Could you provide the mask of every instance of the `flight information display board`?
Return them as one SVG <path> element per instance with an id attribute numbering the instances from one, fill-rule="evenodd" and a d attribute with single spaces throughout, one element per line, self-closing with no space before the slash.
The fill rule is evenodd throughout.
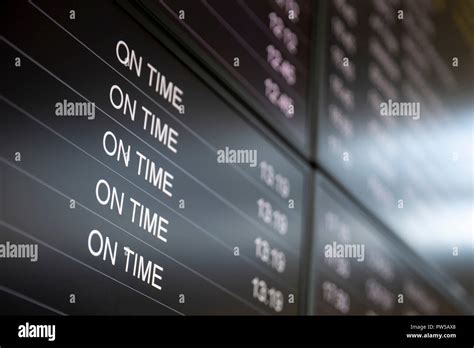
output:
<path id="1" fill-rule="evenodd" d="M 472 270 L 474 259 L 472 236 L 474 225 L 472 213 L 473 174 L 472 121 L 474 117 L 474 48 L 472 19 L 474 15 L 474 7 L 470 1 L 366 1 L 332 0 L 327 2 L 327 21 L 322 36 L 325 41 L 321 46 L 325 72 L 321 81 L 320 109 L 317 128 L 317 161 L 332 178 L 342 184 L 350 193 L 379 219 L 436 268 L 454 278 L 449 282 L 461 298 L 473 293 Z"/>
<path id="2" fill-rule="evenodd" d="M 420 263 L 410 264 L 411 258 L 405 254 L 405 248 L 390 241 L 385 231 L 355 205 L 328 180 L 317 174 L 316 183 L 316 195 L 314 215 L 313 265 L 310 278 L 312 279 L 310 295 L 311 313 L 327 315 L 421 315 L 458 314 L 462 313 L 447 298 L 417 272 L 414 268 Z"/>
<path id="3" fill-rule="evenodd" d="M 315 100 L 311 93 L 310 80 L 312 75 L 311 52 L 311 44 L 314 40 L 312 32 L 317 3 L 307 0 L 270 0 L 258 1 L 242 0 L 230 1 L 208 0 L 197 1 L 191 0 L 139 0 L 143 7 L 159 22 L 175 35 L 197 58 L 201 58 L 208 68 L 216 72 L 221 80 L 228 83 L 254 107 L 265 120 L 304 155 L 309 157 L 311 134 L 311 101 Z"/>
<path id="4" fill-rule="evenodd" d="M 309 179 L 309 168 L 289 154 L 271 134 L 253 124 L 251 116 L 159 31 L 148 31 L 117 3 L 92 1 L 68 2 L 35 0 L 2 2 L 1 67 L 2 75 L 0 145 L 0 240 L 2 255 L 0 274 L 0 303 L 2 314 L 28 314 L 45 313 L 68 314 L 296 314 L 302 299 L 299 287 L 305 224 L 303 209 L 307 204 L 304 189 Z M 304 56 L 302 42 L 294 58 Z"/>

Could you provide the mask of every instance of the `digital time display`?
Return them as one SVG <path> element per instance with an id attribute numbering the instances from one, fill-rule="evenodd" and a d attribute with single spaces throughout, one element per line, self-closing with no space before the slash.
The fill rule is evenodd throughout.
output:
<path id="1" fill-rule="evenodd" d="M 141 5 L 159 22 L 180 38 L 179 41 L 196 54 L 211 70 L 215 70 L 221 79 L 229 83 L 239 93 L 245 96 L 245 100 L 254 106 L 265 120 L 304 155 L 309 156 L 311 137 L 311 127 L 310 104 L 314 99 L 310 93 L 312 28 L 317 5 L 312 1 L 290 0 L 249 1 L 245 0 L 228 1 L 207 0 L 203 1 L 177 0 L 140 0 Z"/>
<path id="2" fill-rule="evenodd" d="M 304 163 L 290 156 L 277 140 L 252 124 L 247 112 L 213 84 L 204 82 L 202 70 L 178 58 L 168 39 L 151 35 L 117 4 L 108 2 L 98 7 L 93 1 L 74 4 L 74 12 L 70 12 L 70 4 L 53 1 L 7 3 L 6 13 L 23 12 L 23 20 L 39 30 L 25 30 L 15 16 L 9 16 L 2 38 L 2 78 L 9 83 L 1 98 L 1 230 L 2 244 L 39 246 L 37 260 L 6 259 L 1 275 L 5 312 L 13 311 L 17 303 L 6 298 L 23 296 L 57 314 L 296 314 L 302 301 L 299 285 L 305 225 L 303 214 L 306 197 L 303 188 L 309 178 L 309 169 Z"/>

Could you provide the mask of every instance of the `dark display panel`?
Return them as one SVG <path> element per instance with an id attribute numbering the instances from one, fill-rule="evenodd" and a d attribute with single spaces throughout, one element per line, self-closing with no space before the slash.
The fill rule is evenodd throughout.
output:
<path id="1" fill-rule="evenodd" d="M 474 189 L 472 182 L 473 173 L 472 122 L 474 118 L 474 63 L 473 24 L 474 9 L 470 1 L 358 1 L 328 0 L 328 13 L 321 53 L 325 72 L 322 80 L 317 132 L 317 162 L 333 179 L 341 184 L 360 202 L 388 227 L 395 232 L 414 250 L 449 277 L 446 283 L 463 299 L 474 292 L 472 274 L 474 261 L 472 239 L 473 224 L 472 203 Z"/>
<path id="2" fill-rule="evenodd" d="M 49 313 L 72 314 L 296 314 L 302 299 L 299 287 L 304 226 L 303 209 L 307 204 L 303 187 L 308 185 L 309 171 L 305 165 L 290 156 L 270 135 L 254 126 L 246 112 L 224 91 L 217 92 L 202 70 L 169 48 L 176 47 L 165 36 L 155 37 L 138 24 L 118 3 L 89 1 L 73 2 L 39 1 L 11 1 L 2 4 L 2 13 L 7 14 L 1 24 L 2 74 L 0 145 L 0 243 L 10 251 L 14 245 L 38 245 L 36 258 L 3 258 L 0 273 L 0 301 L 3 314 L 33 314 L 44 310 Z M 232 157 L 232 150 L 242 150 L 237 157 Z"/>
<path id="3" fill-rule="evenodd" d="M 311 276 L 312 284 L 310 313 L 329 315 L 421 315 L 458 314 L 462 313 L 435 285 L 431 284 L 416 269 L 420 266 L 420 262 L 408 256 L 404 247 L 391 241 L 387 236 L 387 232 L 366 215 L 330 182 L 321 175 L 316 176 L 316 196 L 314 214 L 313 266 Z"/>
<path id="4" fill-rule="evenodd" d="M 317 3 L 306 0 L 274 0 L 254 1 L 242 0 L 230 1 L 208 0 L 199 1 L 189 0 L 139 0 L 144 8 L 160 23 L 177 36 L 179 41 L 185 46 L 210 69 L 217 72 L 221 80 L 227 82 L 251 104 L 269 124 L 302 153 L 308 157 L 310 152 L 311 130 L 310 102 L 314 100 L 310 91 L 311 67 L 311 45 L 314 41 L 312 27 L 314 23 Z"/>
<path id="5" fill-rule="evenodd" d="M 472 21 L 474 8 L 468 1 L 330 0 L 325 1 L 283 0 L 199 0 L 73 1 L 4 1 L 1 6 L 2 82 L 0 108 L 0 314 L 103 314 L 107 315 L 230 314 L 426 315 L 473 313 L 473 165 L 472 140 L 474 61 Z M 352 256 L 337 256 L 337 247 L 348 243 Z M 395 116 L 395 109 L 408 111 L 407 116 Z"/>

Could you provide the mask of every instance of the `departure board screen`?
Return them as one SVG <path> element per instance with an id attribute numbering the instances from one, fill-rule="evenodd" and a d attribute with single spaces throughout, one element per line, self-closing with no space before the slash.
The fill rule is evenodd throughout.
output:
<path id="1" fill-rule="evenodd" d="M 262 117 L 304 155 L 308 156 L 310 149 L 310 113 L 309 102 L 314 99 L 310 94 L 311 67 L 310 63 L 312 28 L 316 4 L 312 1 L 278 0 L 251 1 L 247 0 L 226 1 L 212 0 L 196 1 L 192 0 L 140 0 L 142 4 L 158 22 L 162 23 L 189 47 L 213 69 L 219 72 L 219 77 L 227 81 L 253 105 L 259 110 Z"/>
<path id="2" fill-rule="evenodd" d="M 198 66 L 183 56 L 173 43 L 158 31 L 149 32 L 115 1 L 64 2 L 35 0 L 2 3 L 2 14 L 7 14 L 1 24 L 2 75 L 0 145 L 0 242 L 5 254 L 0 272 L 0 300 L 2 314 L 104 314 L 108 315 L 207 314 L 261 315 L 266 314 L 295 315 L 301 302 L 299 286 L 305 223 L 303 215 L 307 195 L 303 190 L 309 179 L 309 168 L 286 150 L 274 137 L 251 122 L 247 112 L 231 96 L 216 86 Z"/>
<path id="3" fill-rule="evenodd" d="M 311 313 L 325 315 L 420 315 L 459 314 L 459 309 L 449 303 L 435 285 L 429 283 L 416 268 L 419 264 L 405 253 L 405 249 L 388 238 L 385 230 L 365 214 L 328 180 L 318 173 L 317 178 L 314 218 L 313 265 L 312 272 Z"/>
<path id="4" fill-rule="evenodd" d="M 151 320 L 183 320 L 172 316 L 242 316 L 235 320 L 262 320 L 249 315 L 334 315 L 433 316 L 474 314 L 473 178 L 474 64 L 474 3 L 464 0 L 111 0 L 10 0 L 1 2 L 0 157 L 0 315 L 39 315 L 109 316 L 117 320 L 149 320 L 141 316 L 168 316 Z M 271 327 L 276 332 L 286 318 L 276 318 Z"/>
<path id="5" fill-rule="evenodd" d="M 383 223 L 404 239 L 406 243 L 435 267 L 451 277 L 451 285 L 462 298 L 473 292 L 472 267 L 474 263 L 472 199 L 474 192 L 472 183 L 473 171 L 472 122 L 474 118 L 474 50 L 472 21 L 474 9 L 470 1 L 354 1 L 334 0 L 328 2 L 323 49 L 325 74 L 321 82 L 321 101 L 317 132 L 318 144 L 317 162 Z"/>

